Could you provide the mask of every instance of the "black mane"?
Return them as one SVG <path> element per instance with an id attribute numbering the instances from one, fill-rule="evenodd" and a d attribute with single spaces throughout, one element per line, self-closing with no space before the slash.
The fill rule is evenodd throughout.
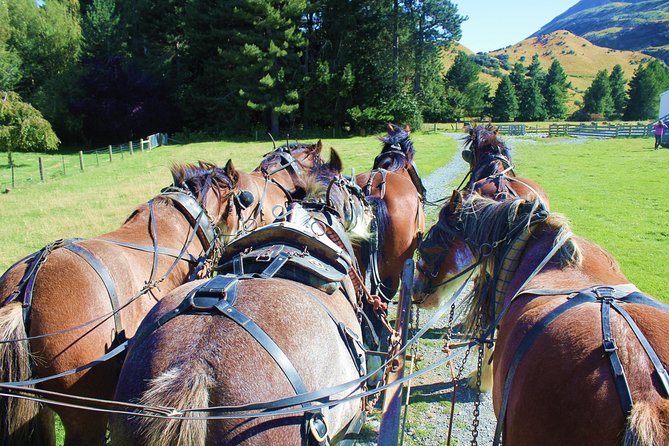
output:
<path id="1" fill-rule="evenodd" d="M 174 186 L 180 187 L 186 189 L 191 192 L 198 201 L 202 201 L 209 190 L 213 187 L 218 195 L 221 196 L 221 190 L 225 188 L 230 189 L 234 188 L 233 182 L 228 176 L 223 169 L 211 163 L 199 161 L 197 165 L 193 164 L 175 164 L 170 169 L 173 179 Z"/>
<path id="2" fill-rule="evenodd" d="M 380 138 L 383 144 L 381 154 L 376 157 L 373 168 L 383 168 L 387 170 L 396 171 L 404 167 L 412 162 L 415 154 L 415 150 L 409 133 L 395 124 L 390 124 L 387 136 Z"/>

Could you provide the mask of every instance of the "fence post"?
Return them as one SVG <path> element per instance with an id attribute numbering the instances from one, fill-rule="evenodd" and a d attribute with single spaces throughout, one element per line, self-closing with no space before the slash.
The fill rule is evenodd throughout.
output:
<path id="1" fill-rule="evenodd" d="M 134 153 L 133 148 L 133 142 L 131 141 L 129 141 L 128 148 L 129 146 L 129 150 L 131 157 Z"/>
<path id="2" fill-rule="evenodd" d="M 85 170 L 83 155 L 83 151 L 79 151 L 79 157 L 80 169 L 83 173 Z"/>
<path id="3" fill-rule="evenodd" d="M 112 149 L 112 145 L 109 145 L 108 147 L 109 161 L 112 162 L 112 155 L 113 151 Z"/>
<path id="4" fill-rule="evenodd" d="M 65 166 L 65 162 L 64 155 L 61 155 L 62 164 L 63 172 L 64 177 L 66 174 Z"/>
<path id="5" fill-rule="evenodd" d="M 142 154 L 144 151 L 144 140 L 142 137 L 140 140 L 140 147 Z"/>
<path id="6" fill-rule="evenodd" d="M 43 183 L 44 181 L 44 170 L 43 161 L 42 157 L 38 157 L 39 168 L 40 178 Z"/>
<path id="7" fill-rule="evenodd" d="M 13 161 L 10 165 L 11 169 L 11 177 L 12 189 L 16 188 L 15 187 L 15 174 Z"/>

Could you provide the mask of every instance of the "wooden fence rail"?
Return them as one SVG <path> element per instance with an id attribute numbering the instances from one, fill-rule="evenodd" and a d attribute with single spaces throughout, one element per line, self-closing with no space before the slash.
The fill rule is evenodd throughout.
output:
<path id="1" fill-rule="evenodd" d="M 595 124 L 551 124 L 549 127 L 549 136 L 581 136 L 605 138 L 628 137 L 638 137 L 653 136 L 653 125 L 635 124 L 606 125 L 594 123 Z"/>

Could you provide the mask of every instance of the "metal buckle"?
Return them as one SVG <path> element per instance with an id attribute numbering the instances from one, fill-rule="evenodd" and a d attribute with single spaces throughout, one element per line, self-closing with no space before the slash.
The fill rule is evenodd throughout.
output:
<path id="1" fill-rule="evenodd" d="M 189 306 L 191 310 L 198 311 L 208 311 L 212 310 L 219 301 L 225 297 L 226 293 L 227 292 L 223 291 L 220 297 L 206 296 L 197 296 L 194 294 L 190 296 L 189 301 Z"/>
<path id="2" fill-rule="evenodd" d="M 610 353 L 611 353 L 617 350 L 617 346 L 615 340 L 613 339 L 604 339 L 603 342 L 603 347 L 605 352 Z"/>
<path id="3" fill-rule="evenodd" d="M 597 297 L 601 299 L 606 298 L 615 298 L 614 294 L 615 290 L 613 287 L 609 286 L 601 286 L 599 287 L 598 287 L 593 290 Z"/>

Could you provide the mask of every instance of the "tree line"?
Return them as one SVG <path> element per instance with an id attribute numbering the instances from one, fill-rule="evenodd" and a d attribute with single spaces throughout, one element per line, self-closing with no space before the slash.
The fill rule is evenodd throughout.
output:
<path id="1" fill-rule="evenodd" d="M 268 131 L 279 138 L 296 129 L 349 129 L 353 131 L 373 131 L 386 121 L 407 122 L 417 127 L 423 120 L 440 121 L 487 116 L 499 121 L 565 119 L 568 79 L 557 59 L 545 73 L 536 55 L 527 67 L 517 62 L 492 95 L 489 86 L 479 80 L 481 57 L 459 54 L 453 66 L 444 74 L 442 53 L 461 37 L 461 24 L 466 19 L 449 0 L 11 0 L 0 1 L 0 146 L 54 148 L 60 139 L 90 144 L 123 141 L 158 131 L 182 131 L 188 134 L 245 135 Z M 625 116 L 629 119 L 650 119 L 657 102 L 657 88 L 666 85 L 666 67 L 656 61 L 639 68 L 626 87 L 621 71 L 614 68 L 606 84 L 603 73 L 584 96 L 583 113 Z"/>
<path id="2" fill-rule="evenodd" d="M 618 64 L 613 67 L 610 74 L 606 69 L 600 70 L 584 93 L 582 101 L 576 101 L 578 108 L 576 112 L 568 114 L 567 102 L 569 98 L 568 91 L 571 87 L 566 74 L 559 61 L 554 58 L 547 72 L 542 69 L 537 53 L 526 68 L 521 62 L 514 63 L 508 75 L 502 75 L 496 90 L 491 96 L 489 86 L 478 79 L 481 69 L 476 56 L 460 52 L 445 77 L 447 86 L 444 111 L 446 120 L 489 117 L 498 122 L 561 120 L 567 119 L 580 120 L 589 120 L 593 118 L 610 119 L 641 120 L 656 119 L 659 107 L 659 94 L 669 88 L 669 70 L 665 64 L 654 59 L 645 65 L 640 65 L 629 82 L 625 79 L 622 67 Z"/>
<path id="3" fill-rule="evenodd" d="M 159 130 L 224 135 L 248 134 L 255 130 L 270 131 L 276 136 L 290 129 L 341 127 L 370 130 L 378 124 L 390 120 L 419 124 L 423 115 L 436 107 L 435 100 L 444 95 L 440 49 L 460 38 L 463 18 L 449 0 L 44 0 L 0 0 L 0 90 L 34 106 L 51 124 L 61 139 L 104 143 L 136 137 Z"/>

